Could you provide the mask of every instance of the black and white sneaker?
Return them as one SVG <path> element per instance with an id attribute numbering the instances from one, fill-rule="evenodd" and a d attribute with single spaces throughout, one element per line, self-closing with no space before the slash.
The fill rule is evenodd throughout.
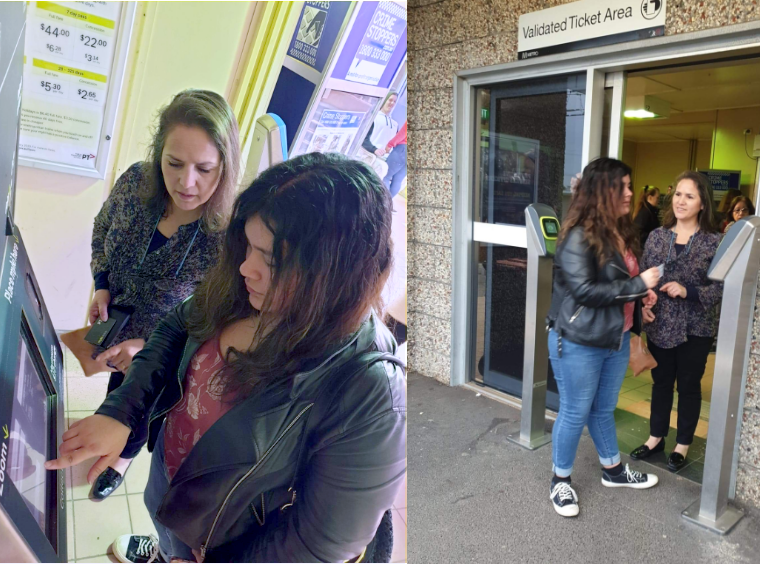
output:
<path id="1" fill-rule="evenodd" d="M 624 487 L 638 489 L 646 489 L 655 486 L 659 481 L 657 475 L 643 473 L 631 470 L 626 463 L 625 469 L 616 476 L 611 475 L 603 469 L 602 474 L 602 485 L 606 487 Z"/>
<path id="2" fill-rule="evenodd" d="M 122 535 L 114 541 L 112 547 L 114 555 L 120 562 L 127 563 L 136 563 L 145 564 L 155 562 L 164 562 L 160 555 L 158 544 L 158 539 L 153 535 L 146 536 L 132 535 Z"/>
<path id="3" fill-rule="evenodd" d="M 578 496 L 569 483 L 563 481 L 559 481 L 552 487 L 550 498 L 553 504 L 555 511 L 560 515 L 564 517 L 576 517 L 579 513 Z"/>

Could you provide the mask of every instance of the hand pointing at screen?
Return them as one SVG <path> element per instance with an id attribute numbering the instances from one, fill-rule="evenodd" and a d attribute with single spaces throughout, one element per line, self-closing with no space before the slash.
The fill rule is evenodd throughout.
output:
<path id="1" fill-rule="evenodd" d="M 130 428 L 108 416 L 95 414 L 76 422 L 62 435 L 63 441 L 59 449 L 59 458 L 45 463 L 45 469 L 52 470 L 66 468 L 80 463 L 94 456 L 100 456 L 99 460 L 93 465 L 88 474 L 87 480 L 90 484 L 104 471 L 118 459 L 126 444 L 131 432 Z"/>

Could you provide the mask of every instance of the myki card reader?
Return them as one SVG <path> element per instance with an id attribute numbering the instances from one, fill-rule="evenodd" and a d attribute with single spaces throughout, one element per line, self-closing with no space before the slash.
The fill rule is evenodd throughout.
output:
<path id="1" fill-rule="evenodd" d="M 554 211 L 550 206 L 542 204 L 533 204 L 526 208 L 527 229 L 533 233 L 534 237 L 533 242 L 537 244 L 537 249 L 539 256 L 544 256 L 553 257 L 556 251 L 556 245 L 560 229 L 560 223 Z"/>

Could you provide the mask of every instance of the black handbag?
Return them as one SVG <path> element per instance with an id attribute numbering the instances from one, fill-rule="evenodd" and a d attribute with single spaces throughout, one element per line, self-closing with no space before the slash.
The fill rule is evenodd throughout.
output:
<path id="1" fill-rule="evenodd" d="M 405 372 L 406 366 L 401 360 L 389 353 L 377 352 L 370 352 L 361 355 L 350 363 L 361 364 L 354 370 L 342 370 L 335 376 L 322 383 L 307 419 L 301 441 L 296 469 L 292 483 L 289 489 L 292 493 L 292 498 L 290 502 L 282 507 L 281 512 L 296 504 L 296 494 L 300 480 L 302 470 L 307 467 L 309 450 L 308 445 L 310 435 L 328 411 L 343 388 L 358 374 L 365 371 L 374 363 L 384 361 L 392 362 L 398 366 Z M 393 549 L 392 509 L 387 509 L 383 515 L 375 535 L 359 558 L 350 562 L 375 563 L 386 563 L 390 562 Z"/>

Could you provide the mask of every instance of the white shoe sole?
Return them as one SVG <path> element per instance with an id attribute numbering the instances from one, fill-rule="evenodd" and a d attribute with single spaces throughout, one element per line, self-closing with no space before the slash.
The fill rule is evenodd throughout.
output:
<path id="1" fill-rule="evenodd" d="M 576 517 L 579 513 L 579 505 L 571 505 L 563 507 L 558 506 L 553 503 L 554 510 L 560 515 L 564 517 Z"/>
<path id="2" fill-rule="evenodd" d="M 648 478 L 647 482 L 637 483 L 620 483 L 610 482 L 602 478 L 602 485 L 606 487 L 613 488 L 622 488 L 643 489 L 647 489 L 653 487 L 657 484 L 659 480 L 657 476 L 653 474 L 648 474 Z"/>
<path id="3" fill-rule="evenodd" d="M 117 550 L 117 543 L 118 539 L 112 543 L 111 548 L 114 555 L 117 559 L 120 562 L 125 563 L 129 563 L 131 562 L 127 559 L 125 554 L 122 554 L 120 550 Z"/>

